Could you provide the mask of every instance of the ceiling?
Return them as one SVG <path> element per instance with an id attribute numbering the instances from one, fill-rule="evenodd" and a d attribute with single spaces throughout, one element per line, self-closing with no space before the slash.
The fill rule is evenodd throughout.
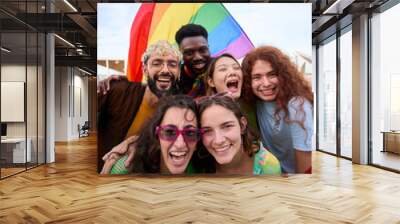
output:
<path id="1" fill-rule="evenodd" d="M 0 25 L 2 32 L 2 47 L 8 43 L 7 47 L 15 50 L 14 54 L 18 55 L 18 50 L 22 53 L 33 52 L 37 45 L 36 41 L 31 40 L 34 36 L 28 36 L 27 40 L 28 46 L 27 50 L 23 47 L 26 41 L 24 37 L 25 29 L 29 31 L 50 32 L 54 32 L 59 36 L 55 38 L 55 43 L 56 65 L 69 66 L 78 66 L 96 74 L 96 55 L 97 3 L 134 2 L 136 1 L 92 0 L 47 0 L 47 7 L 45 0 L 1 0 L 0 5 Z M 312 35 L 314 44 L 320 41 L 336 32 L 338 21 L 341 20 L 340 26 L 345 26 L 351 23 L 351 18 L 367 10 L 371 10 L 385 3 L 387 0 L 302 0 L 281 1 L 271 0 L 267 1 L 257 0 L 239 2 L 297 3 L 312 3 Z M 43 47 L 39 42 L 39 48 Z M 166 1 L 156 1 L 159 2 L 168 2 Z M 191 2 L 187 0 L 183 2 Z"/>

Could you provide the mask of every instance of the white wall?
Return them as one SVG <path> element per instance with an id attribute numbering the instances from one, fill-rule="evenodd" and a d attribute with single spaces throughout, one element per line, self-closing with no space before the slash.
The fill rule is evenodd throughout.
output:
<path id="1" fill-rule="evenodd" d="M 85 121 L 88 121 L 88 78 L 82 76 L 81 77 L 82 73 L 78 71 L 80 70 L 74 70 L 74 89 L 73 95 L 74 103 L 72 125 L 72 135 L 74 136 L 78 136 L 78 130 L 77 128 L 78 124 L 83 125 Z"/>
<path id="2" fill-rule="evenodd" d="M 56 67 L 55 70 L 55 141 L 68 141 L 68 116 L 69 118 L 68 109 L 69 105 L 68 102 L 69 98 L 68 93 L 69 84 L 68 67 Z"/>
<path id="3" fill-rule="evenodd" d="M 25 65 L 11 64 L 6 64 L 1 66 L 1 81 L 11 81 L 26 82 L 25 78 L 26 70 L 27 69 L 28 74 L 36 73 L 36 67 L 30 66 L 25 67 Z M 25 122 L 7 122 L 7 137 L 25 137 Z M 35 101 L 36 97 L 36 89 L 31 88 L 27 88 L 27 103 Z M 36 114 L 27 113 L 27 118 L 28 122 L 35 120 L 36 122 Z M 33 80 L 29 80 L 29 85 L 36 85 L 36 80 L 33 84 Z M 1 110 L 6 110 L 9 108 L 1 108 Z M 28 125 L 28 128 L 34 126 L 32 125 Z M 33 105 L 29 105 L 36 107 L 37 104 Z M 30 132 L 28 129 L 28 135 Z M 36 131 L 36 126 L 34 128 Z"/>
<path id="4" fill-rule="evenodd" d="M 69 141 L 78 138 L 79 135 L 78 130 L 78 124 L 82 126 L 88 119 L 88 78 L 81 72 L 78 69 L 70 67 L 56 67 L 56 75 L 55 108 L 55 124 L 56 126 L 55 141 Z"/>
<path id="5" fill-rule="evenodd" d="M 26 84 L 25 75 L 26 71 L 24 70 L 26 69 L 25 65 L 11 64 L 7 65 L 7 64 L 1 66 L 1 81 L 12 81 L 25 82 Z M 10 137 L 25 137 L 25 123 L 23 122 L 7 122 L 7 136 Z M 7 110 L 10 108 L 1 108 L 1 110 Z M 33 67 L 28 67 L 28 71 L 33 69 L 31 68 Z"/>
<path id="6" fill-rule="evenodd" d="M 38 163 L 44 163 L 44 150 L 45 145 L 44 138 L 45 133 L 44 128 L 45 123 L 44 118 L 44 84 L 42 68 L 39 66 L 33 65 L 35 66 L 13 63 L 15 64 L 3 64 L 1 67 L 1 81 L 13 81 L 24 82 L 26 85 L 26 107 L 24 102 L 24 105 L 22 109 L 24 114 L 26 110 L 26 121 L 20 122 L 7 122 L 7 138 L 25 138 L 25 134 L 29 140 L 32 158 L 32 162 L 36 162 L 37 158 L 39 159 Z M 12 110 L 9 108 L 1 108 L 1 110 Z M 7 111 L 12 113 L 14 111 Z"/>

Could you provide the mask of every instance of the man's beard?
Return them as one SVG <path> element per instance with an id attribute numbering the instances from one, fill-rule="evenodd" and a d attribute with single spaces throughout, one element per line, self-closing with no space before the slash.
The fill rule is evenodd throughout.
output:
<path id="1" fill-rule="evenodd" d="M 159 74 L 154 75 L 154 79 L 149 76 L 148 75 L 147 83 L 152 93 L 153 93 L 159 98 L 166 96 L 173 95 L 177 94 L 179 89 L 177 79 L 170 73 L 168 74 L 163 74 L 157 75 Z M 170 76 L 170 79 L 171 83 L 169 89 L 165 90 L 162 90 L 157 87 L 157 83 L 156 83 L 160 76 L 163 76 L 161 75 L 166 76 L 166 75 Z"/>

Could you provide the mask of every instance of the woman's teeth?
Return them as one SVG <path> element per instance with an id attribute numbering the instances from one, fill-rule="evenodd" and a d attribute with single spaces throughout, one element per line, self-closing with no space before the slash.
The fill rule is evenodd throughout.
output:
<path id="1" fill-rule="evenodd" d="M 232 145 L 227 145 L 222 147 L 216 148 L 215 147 L 215 151 L 218 153 L 227 151 L 230 147 Z"/>
<path id="2" fill-rule="evenodd" d="M 182 156 L 186 156 L 187 152 L 172 151 L 169 153 L 171 156 L 176 156 L 177 157 Z"/>
<path id="3" fill-rule="evenodd" d="M 234 93 L 238 91 L 238 84 L 240 84 L 236 81 L 234 82 L 228 82 L 227 85 L 227 89 L 230 91 L 228 92 Z"/>
<path id="4" fill-rule="evenodd" d="M 187 154 L 187 152 L 181 152 L 171 151 L 173 152 L 169 152 L 169 154 L 172 160 L 177 162 L 182 161 L 184 160 Z"/>
<path id="5" fill-rule="evenodd" d="M 275 88 L 273 88 L 269 89 L 261 90 L 260 92 L 265 95 L 270 95 L 274 93 L 275 92 Z"/>

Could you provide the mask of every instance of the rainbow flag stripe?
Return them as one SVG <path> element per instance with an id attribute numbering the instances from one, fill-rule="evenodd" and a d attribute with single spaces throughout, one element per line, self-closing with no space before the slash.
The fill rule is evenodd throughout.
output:
<path id="1" fill-rule="evenodd" d="M 208 40 L 212 56 L 217 56 L 224 53 L 230 53 L 237 58 L 241 58 L 249 51 L 254 48 L 253 44 L 233 17 L 221 3 L 143 3 L 138 11 L 132 24 L 130 36 L 130 45 L 128 59 L 127 75 L 129 80 L 138 82 L 142 81 L 141 57 L 147 47 L 159 40 L 167 40 L 171 43 L 175 44 L 175 32 L 182 26 L 189 23 L 199 24 L 205 27 L 209 34 Z"/>

